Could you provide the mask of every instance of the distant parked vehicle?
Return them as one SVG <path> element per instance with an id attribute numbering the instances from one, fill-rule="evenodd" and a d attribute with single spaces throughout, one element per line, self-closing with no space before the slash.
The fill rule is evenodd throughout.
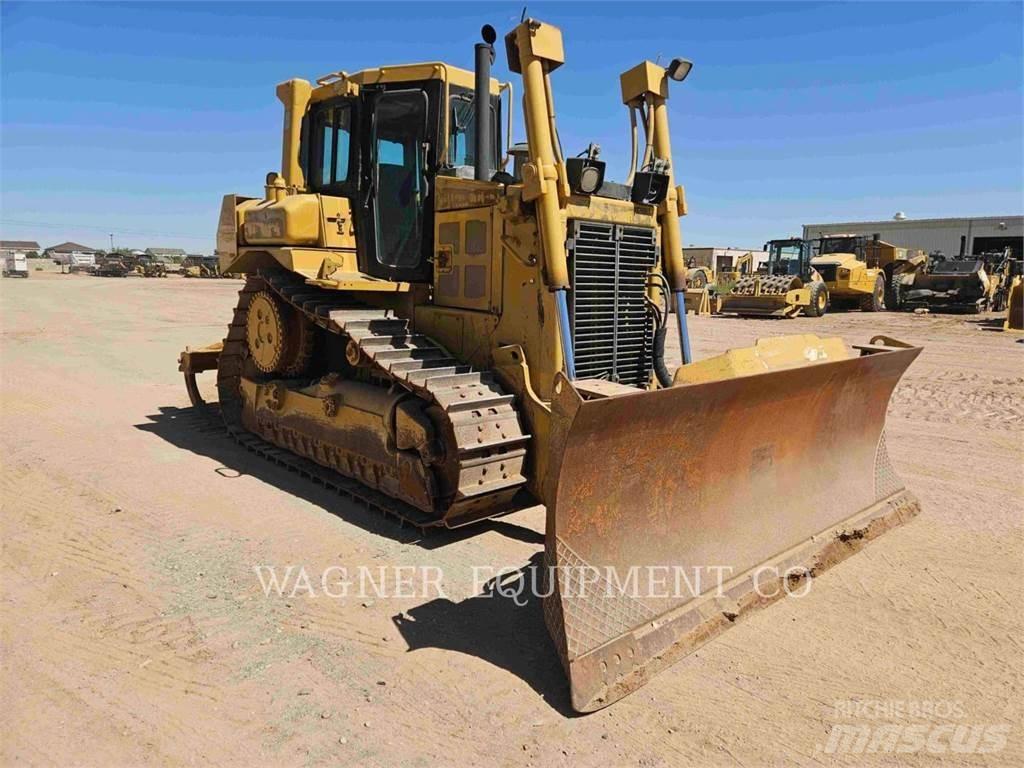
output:
<path id="1" fill-rule="evenodd" d="M 106 277 L 126 277 L 131 270 L 119 259 L 108 257 L 98 264 L 92 272 L 95 276 Z"/>
<path id="2" fill-rule="evenodd" d="M 979 313 L 990 308 L 995 285 L 987 273 L 985 260 L 976 256 L 965 256 L 949 259 L 940 252 L 933 252 L 929 257 L 925 267 L 907 276 L 900 288 L 900 308 L 906 310 L 926 309 L 931 311 Z"/>
<path id="3" fill-rule="evenodd" d="M 828 290 L 820 275 L 812 265 L 813 241 L 798 238 L 771 240 L 763 248 L 770 254 L 762 271 L 741 276 L 733 282 L 727 293 L 720 295 L 719 311 L 723 313 L 750 316 L 796 317 L 802 314 L 808 317 L 820 317 L 827 311 L 829 302 Z"/>
<path id="4" fill-rule="evenodd" d="M 147 261 L 141 263 L 139 268 L 143 277 L 150 278 L 161 278 L 167 276 L 167 270 L 164 263 L 156 261 Z"/>
<path id="5" fill-rule="evenodd" d="M 183 277 L 202 278 L 216 278 L 221 277 L 219 266 L 219 259 L 215 256 L 188 256 L 182 261 L 181 273 Z"/>
<path id="6" fill-rule="evenodd" d="M 8 252 L 4 257 L 2 273 L 3 277 L 18 277 L 29 278 L 29 273 L 26 254 L 22 252 Z"/>
<path id="7" fill-rule="evenodd" d="M 90 253 L 85 253 L 75 252 L 62 255 L 53 259 L 54 263 L 62 267 L 62 272 L 65 266 L 69 274 L 75 274 L 79 273 L 92 274 L 96 267 L 96 258 L 94 254 Z"/>
<path id="8" fill-rule="evenodd" d="M 816 255 L 810 261 L 828 290 L 829 309 L 856 308 L 870 312 L 897 309 L 896 285 L 902 281 L 905 274 L 916 271 L 924 265 L 926 257 L 923 251 L 900 247 L 881 241 L 877 235 L 870 238 L 862 235 L 832 234 L 816 239 Z"/>

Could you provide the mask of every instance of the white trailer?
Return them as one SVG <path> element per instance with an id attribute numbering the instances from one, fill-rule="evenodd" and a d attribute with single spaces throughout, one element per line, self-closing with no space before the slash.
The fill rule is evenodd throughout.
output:
<path id="1" fill-rule="evenodd" d="M 15 251 L 5 251 L 3 257 L 3 266 L 2 273 L 3 277 L 29 277 L 27 258 L 25 252 Z"/>
<path id="2" fill-rule="evenodd" d="M 54 260 L 63 265 L 68 267 L 70 273 L 83 272 L 90 272 L 96 268 L 96 258 L 94 253 L 90 253 L 75 251 L 61 254 Z"/>

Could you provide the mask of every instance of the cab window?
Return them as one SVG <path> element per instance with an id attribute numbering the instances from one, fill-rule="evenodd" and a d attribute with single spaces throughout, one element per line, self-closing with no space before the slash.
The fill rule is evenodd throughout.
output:
<path id="1" fill-rule="evenodd" d="M 472 90 L 452 86 L 450 96 L 449 127 L 447 166 L 475 166 L 476 103 Z M 495 136 L 494 140 L 495 156 L 492 160 L 492 166 L 496 168 L 500 151 L 500 98 L 492 97 L 490 105 L 492 130 Z"/>
<path id="2" fill-rule="evenodd" d="M 350 160 L 352 111 L 350 104 L 339 104 L 332 106 L 324 106 L 316 113 L 313 121 L 312 136 L 313 146 L 311 176 L 310 182 L 313 189 L 322 190 L 344 184 L 348 181 Z"/>

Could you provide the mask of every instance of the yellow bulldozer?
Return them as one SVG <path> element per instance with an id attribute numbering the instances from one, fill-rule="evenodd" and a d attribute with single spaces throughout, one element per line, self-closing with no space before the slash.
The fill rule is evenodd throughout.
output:
<path id="1" fill-rule="evenodd" d="M 562 34 L 550 24 L 527 18 L 505 37 L 509 70 L 521 76 L 528 150 L 507 167 L 501 147 L 502 117 L 511 125 L 512 87 L 490 77 L 495 30 L 485 26 L 472 72 L 439 62 L 389 66 L 282 83 L 276 93 L 285 106 L 281 171 L 267 174 L 263 198 L 225 196 L 218 229 L 220 271 L 246 275 L 223 342 L 182 352 L 178 362 L 194 405 L 206 407 L 196 374 L 215 369 L 219 411 L 227 430 L 242 444 L 370 506 L 425 528 L 461 526 L 540 502 L 547 508 L 544 616 L 569 678 L 572 704 L 579 711 L 597 710 L 643 685 L 654 672 L 721 632 L 742 616 L 782 595 L 786 585 L 808 579 L 916 513 L 918 504 L 891 468 L 883 435 L 886 406 L 899 378 L 921 350 L 878 336 L 852 354 L 841 340 L 804 336 L 776 338 L 697 362 L 691 359 L 683 302 L 687 279 L 679 231 L 686 200 L 674 177 L 666 101 L 670 85 L 686 78 L 692 64 L 679 58 L 664 66 L 645 61 L 621 75 L 621 93 L 633 126 L 633 166 L 625 184 L 610 182 L 595 152 L 567 159 L 557 137 L 552 76 L 565 61 Z M 701 568 L 722 568 L 723 583 L 694 589 L 652 588 L 645 574 L 692 573 Z M 665 349 L 672 304 L 684 365 L 669 371 Z"/>

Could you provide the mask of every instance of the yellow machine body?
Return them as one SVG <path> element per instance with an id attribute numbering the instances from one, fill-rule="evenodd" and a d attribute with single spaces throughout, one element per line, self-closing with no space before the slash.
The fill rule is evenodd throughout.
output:
<path id="1" fill-rule="evenodd" d="M 715 273 L 715 286 L 717 294 L 722 295 L 729 293 L 738 281 L 743 277 L 749 274 L 753 273 L 753 253 L 747 252 L 735 260 L 732 269 L 728 270 L 717 270 Z"/>
<path id="2" fill-rule="evenodd" d="M 874 268 L 869 268 L 853 254 L 833 253 L 823 255 L 816 258 L 815 267 L 834 266 L 836 274 L 834 279 L 826 280 L 826 284 L 834 300 L 850 299 L 858 302 L 871 296 L 876 284 L 876 280 L 883 275 L 880 269 Z"/>
<path id="3" fill-rule="evenodd" d="M 584 712 L 601 707 L 642 685 L 650 674 L 720 631 L 748 610 L 771 601 L 754 593 L 752 575 L 759 566 L 800 566 L 800 578 L 817 573 L 916 512 L 916 503 L 889 465 L 882 432 L 891 390 L 919 350 L 876 338 L 855 357 L 838 338 L 782 337 L 667 371 L 662 352 L 673 298 L 685 329 L 686 269 L 678 220 L 686 211 L 685 194 L 675 179 L 667 119 L 668 80 L 685 76 L 689 66 L 642 63 L 622 76 L 622 101 L 643 125 L 645 148 L 634 141 L 634 166 L 624 186 L 598 179 L 599 160 L 564 158 L 557 138 L 551 75 L 565 60 L 560 30 L 528 18 L 504 38 L 511 71 L 521 75 L 528 151 L 507 174 L 498 146 L 479 145 L 468 178 L 464 104 L 491 99 L 497 138 L 506 84 L 441 63 L 395 66 L 284 83 L 276 90 L 285 108 L 281 172 L 268 173 L 262 199 L 229 194 L 223 199 L 217 241 L 221 272 L 247 276 L 223 342 L 183 352 L 179 360 L 193 403 L 203 404 L 195 374 L 216 369 L 220 411 L 230 432 L 246 445 L 283 463 L 300 456 L 302 472 L 421 527 L 458 526 L 539 502 L 547 507 L 546 557 L 555 581 L 545 602 L 545 618 L 570 680 L 574 707 Z M 634 566 L 731 567 L 725 599 L 706 589 L 687 596 L 580 595 L 573 580 L 580 573 Z M 799 286 L 781 300 L 796 305 L 807 299 Z"/>
<path id="4" fill-rule="evenodd" d="M 916 250 L 898 247 L 880 240 L 853 235 L 834 234 L 821 237 L 819 254 L 811 262 L 827 286 L 831 304 L 837 308 L 859 308 L 865 311 L 877 311 L 896 308 L 894 286 L 904 276 L 923 265 L 926 260 L 925 253 Z M 834 250 L 848 244 L 852 250 Z"/>
<path id="5" fill-rule="evenodd" d="M 828 291 L 820 276 L 811 264 L 812 244 L 800 238 L 770 240 L 764 247 L 768 254 L 767 260 L 756 273 L 740 275 L 718 299 L 718 312 L 745 316 L 796 317 L 800 315 L 819 317 L 828 310 Z"/>
<path id="6" fill-rule="evenodd" d="M 1011 278 L 1007 293 L 1007 317 L 1002 327 L 1007 331 L 1024 331 L 1024 283 L 1021 276 L 1017 275 Z"/>
<path id="7" fill-rule="evenodd" d="M 1024 330 L 1024 308 L 1021 303 L 1021 284 L 1024 271 L 1024 260 L 1016 256 L 1012 248 L 1005 248 L 997 259 L 995 253 L 982 255 L 988 265 L 987 309 L 997 312 L 1007 311 L 1007 316 L 1003 326 L 1003 330 Z"/>

